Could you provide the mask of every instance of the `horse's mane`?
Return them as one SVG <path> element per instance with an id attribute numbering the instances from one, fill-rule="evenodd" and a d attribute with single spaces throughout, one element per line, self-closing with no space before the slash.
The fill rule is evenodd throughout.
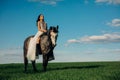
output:
<path id="1" fill-rule="evenodd" d="M 48 53 L 51 49 L 52 48 L 52 44 L 49 31 L 48 32 L 42 35 L 40 41 L 41 49 L 43 53 L 44 55 L 44 53 Z"/>

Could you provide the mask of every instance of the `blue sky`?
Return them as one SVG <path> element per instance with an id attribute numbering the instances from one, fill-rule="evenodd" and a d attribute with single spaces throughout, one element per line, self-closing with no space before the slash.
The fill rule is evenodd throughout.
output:
<path id="1" fill-rule="evenodd" d="M 37 18 L 40 13 L 44 14 L 48 27 L 52 25 L 59 25 L 59 35 L 57 43 L 57 46 L 54 51 L 56 59 L 55 61 L 57 62 L 61 62 L 68 61 L 66 62 L 77 61 L 120 61 L 120 14 L 120 1 L 118 0 L 1 0 L 0 3 L 0 45 L 0 54 L 1 60 L 0 58 L 0 63 L 7 63 L 22 62 L 22 48 L 25 38 L 36 33 L 37 32 L 36 21 Z"/>

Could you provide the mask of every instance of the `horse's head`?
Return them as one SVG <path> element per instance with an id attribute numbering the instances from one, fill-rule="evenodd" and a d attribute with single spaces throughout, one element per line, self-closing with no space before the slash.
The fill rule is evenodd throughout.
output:
<path id="1" fill-rule="evenodd" d="M 53 26 L 50 27 L 49 32 L 50 30 L 50 35 L 53 46 L 56 46 L 56 43 L 58 35 L 58 30 L 59 26 L 57 24 L 57 27 Z"/>

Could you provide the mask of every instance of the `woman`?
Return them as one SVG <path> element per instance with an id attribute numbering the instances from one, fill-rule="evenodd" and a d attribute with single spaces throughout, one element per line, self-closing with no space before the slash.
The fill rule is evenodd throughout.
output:
<path id="1" fill-rule="evenodd" d="M 37 39 L 37 44 L 39 44 L 40 38 L 39 36 L 41 36 L 43 33 L 47 32 L 47 26 L 44 20 L 44 16 L 41 14 L 38 17 L 37 21 L 36 20 L 37 28 L 38 28 L 38 33 L 36 34 L 37 37 L 39 38 Z M 38 35 L 38 36 L 37 36 Z"/>
<path id="2" fill-rule="evenodd" d="M 39 53 L 40 53 L 38 49 L 40 49 L 39 43 L 40 41 L 40 36 L 46 32 L 47 32 L 47 25 L 44 20 L 44 17 L 41 13 L 38 17 L 37 21 L 36 22 L 38 30 L 38 31 L 34 37 L 30 39 L 28 50 L 27 54 L 28 54 L 27 58 L 28 56 L 28 59 L 33 60 L 35 59 L 35 53 L 37 57 Z M 33 57 L 30 56 L 31 54 L 32 56 Z"/>

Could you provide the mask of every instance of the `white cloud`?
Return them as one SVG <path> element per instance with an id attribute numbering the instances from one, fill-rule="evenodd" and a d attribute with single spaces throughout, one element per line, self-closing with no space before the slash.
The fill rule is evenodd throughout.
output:
<path id="1" fill-rule="evenodd" d="M 112 21 L 107 23 L 107 25 L 115 27 L 120 27 L 120 19 L 113 19 Z"/>
<path id="2" fill-rule="evenodd" d="M 9 63 L 22 63 L 23 61 L 23 52 L 21 48 L 10 48 L 8 49 L 0 49 L 0 58 L 1 56 L 0 60 L 0 64 Z"/>
<path id="3" fill-rule="evenodd" d="M 120 0 L 95 0 L 95 3 L 101 3 L 114 4 L 120 4 Z"/>
<path id="4" fill-rule="evenodd" d="M 67 41 L 68 44 L 75 43 L 94 43 L 92 44 L 101 43 L 99 44 L 103 43 L 101 44 L 108 43 L 115 43 L 120 42 L 120 34 L 116 33 L 111 33 L 113 34 L 106 34 L 100 35 L 86 36 L 82 37 L 79 39 L 71 39 Z"/>
<path id="5" fill-rule="evenodd" d="M 75 43 L 79 42 L 79 41 L 75 39 L 71 39 L 67 41 L 69 42 L 67 43 Z"/>
<path id="6" fill-rule="evenodd" d="M 120 49 L 119 48 L 113 49 L 101 48 L 102 49 L 97 49 L 96 52 L 101 53 L 105 53 L 108 54 L 106 53 L 111 54 L 109 53 L 116 54 L 120 54 Z"/>
<path id="7" fill-rule="evenodd" d="M 77 53 L 75 50 L 73 54 L 71 51 L 64 51 L 66 52 L 62 51 L 58 51 L 60 52 L 56 51 L 55 52 L 55 58 L 57 58 L 53 61 L 51 62 L 81 62 L 96 61 L 119 61 L 120 53 L 120 49 L 118 48 L 113 49 L 107 48 L 99 48 L 95 49 L 88 49 L 90 50 L 86 49 L 85 51 L 81 51 Z"/>
<path id="8" fill-rule="evenodd" d="M 95 50 L 94 49 L 90 50 L 86 50 L 79 53 L 76 53 L 76 50 L 73 54 L 71 51 L 62 51 L 54 50 L 55 60 L 51 61 L 54 62 L 84 62 L 88 61 L 86 62 L 91 61 L 119 61 L 120 54 L 120 50 L 119 48 L 113 49 L 100 48 L 99 50 L 99 48 Z M 13 49 L 0 49 L 0 64 L 15 63 L 23 63 L 23 51 L 22 49 L 14 48 L 16 49 L 11 48 Z M 42 64 L 42 57 L 40 54 L 39 59 L 37 59 L 37 62 L 41 62 Z"/>
<path id="9" fill-rule="evenodd" d="M 24 60 L 23 55 L 23 49 L 19 47 L 15 48 L 3 49 L 0 49 L 0 64 L 14 63 L 23 63 L 24 62 L 23 58 Z M 38 62 L 42 62 L 42 56 L 39 56 L 39 59 L 35 60 Z"/>
<path id="10" fill-rule="evenodd" d="M 64 0 L 27 0 L 30 2 L 39 2 L 43 4 L 50 5 L 55 5 L 59 2 Z"/>

